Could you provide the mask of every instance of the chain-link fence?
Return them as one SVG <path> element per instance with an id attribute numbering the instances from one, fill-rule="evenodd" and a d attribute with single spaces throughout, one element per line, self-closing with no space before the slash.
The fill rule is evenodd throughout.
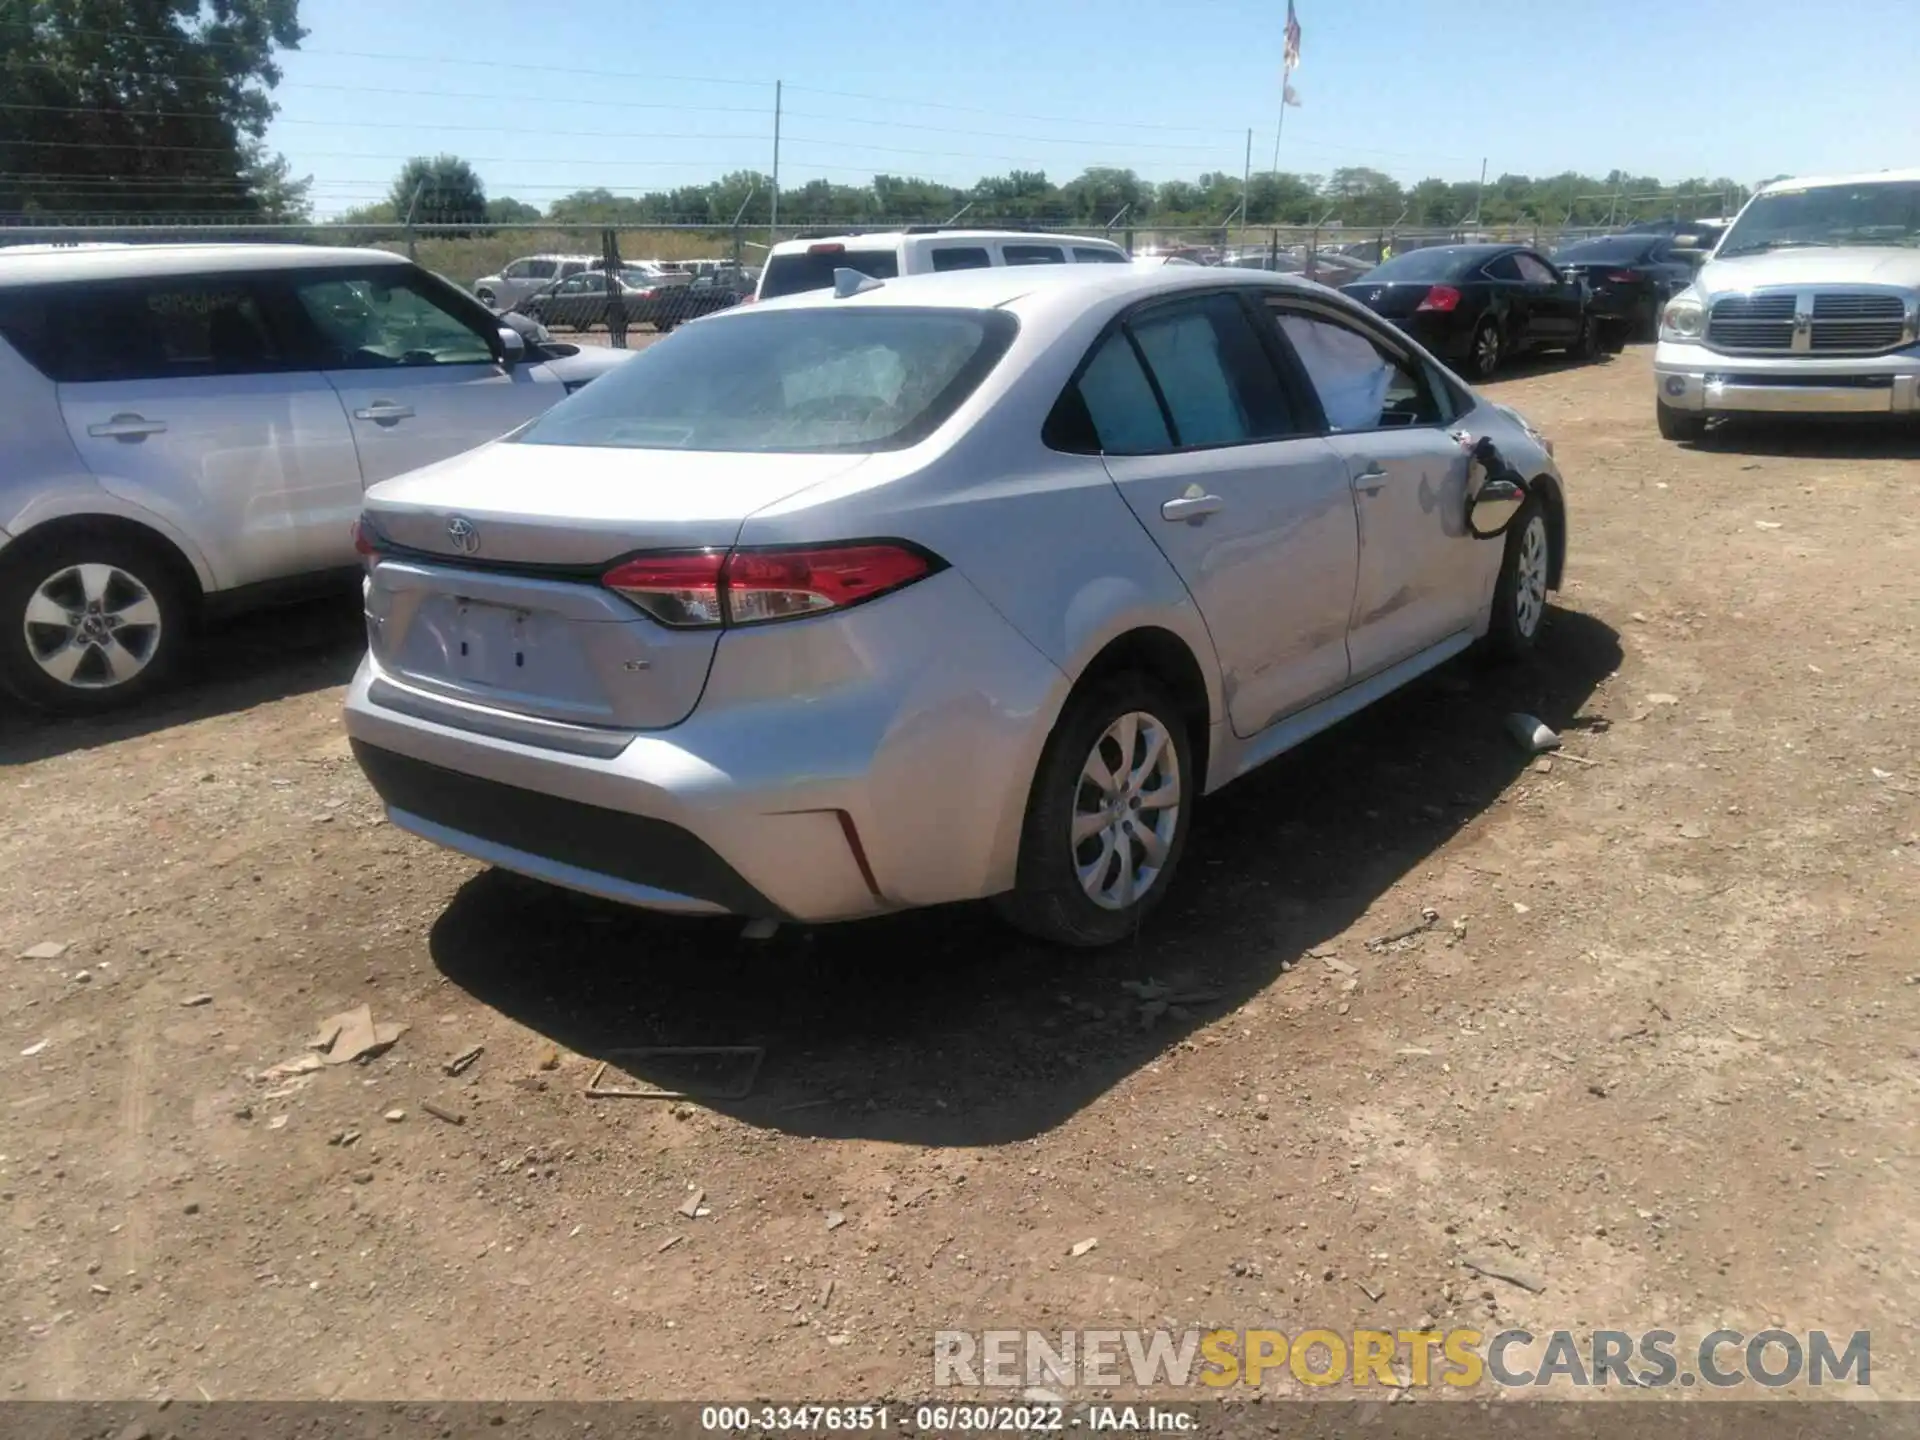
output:
<path id="1" fill-rule="evenodd" d="M 0 220 L 0 246 L 165 243 L 281 243 L 368 246 L 404 254 L 503 313 L 516 313 L 554 330 L 607 330 L 610 343 L 622 347 L 636 328 L 661 332 L 752 295 L 768 248 L 780 241 L 848 233 L 845 226 L 796 222 L 777 227 L 689 225 L 610 226 L 540 222 L 476 226 L 320 224 L 274 225 L 188 217 L 127 221 L 103 217 L 99 224 L 45 226 Z M 1258 268 L 1338 286 L 1359 278 L 1387 257 L 1432 245 L 1474 242 L 1522 243 L 1545 251 L 1604 230 L 1533 225 L 1433 229 L 1347 225 L 1332 219 L 1313 226 L 1061 226 L 1053 229 L 1111 239 L 1138 259 Z M 964 228 L 1034 231 L 1040 226 L 969 216 Z M 859 226 L 867 234 L 929 229 L 904 224 Z"/>

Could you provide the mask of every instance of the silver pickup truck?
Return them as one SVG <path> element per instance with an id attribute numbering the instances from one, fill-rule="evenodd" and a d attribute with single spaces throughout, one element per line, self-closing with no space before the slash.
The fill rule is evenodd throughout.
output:
<path id="1" fill-rule="evenodd" d="M 1762 187 L 1723 236 L 1692 285 L 1664 306 L 1654 360 L 1659 431 L 1667 440 L 1698 440 L 1712 417 L 1744 413 L 1920 415 L 1920 168 L 1855 175 L 1784 180 Z"/>

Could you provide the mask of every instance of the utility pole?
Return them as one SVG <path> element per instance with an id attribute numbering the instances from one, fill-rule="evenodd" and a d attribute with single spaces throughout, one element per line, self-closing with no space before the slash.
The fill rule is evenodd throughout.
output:
<path id="1" fill-rule="evenodd" d="M 777 226 L 778 222 L 780 145 L 783 81 L 776 80 L 773 138 L 773 154 L 770 199 L 769 245 L 778 244 Z"/>
<path id="2" fill-rule="evenodd" d="M 1241 222 L 1241 240 L 1244 247 L 1247 226 L 1250 219 L 1250 191 L 1251 157 L 1253 141 L 1253 131 L 1250 127 L 1247 131 L 1245 159 L 1243 170 L 1243 184 Z"/>

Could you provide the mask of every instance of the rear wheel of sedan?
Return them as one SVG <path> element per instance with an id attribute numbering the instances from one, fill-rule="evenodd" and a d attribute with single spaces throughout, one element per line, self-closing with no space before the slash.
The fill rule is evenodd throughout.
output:
<path id="1" fill-rule="evenodd" d="M 1469 364 L 1475 379 L 1484 380 L 1492 377 L 1497 370 L 1502 359 L 1503 347 L 1499 324 L 1490 316 L 1481 321 L 1474 333 L 1469 352 Z"/>
<path id="2" fill-rule="evenodd" d="M 1139 674 L 1126 674 L 1094 685 L 1072 699 L 1049 741 L 1031 791 L 1021 845 L 1016 889 L 995 902 L 1004 917 L 1024 932 L 1051 943 L 1083 948 L 1109 945 L 1130 936 L 1165 895 L 1184 850 L 1198 783 L 1183 713 L 1158 684 Z"/>
<path id="3" fill-rule="evenodd" d="M 1699 443 L 1706 434 L 1707 421 L 1704 415 L 1678 410 L 1657 401 L 1656 408 L 1658 428 L 1662 438 L 1670 441 Z"/>
<path id="4" fill-rule="evenodd" d="M 99 713 L 133 703 L 164 684 L 188 642 L 188 603 L 173 566 L 152 547 L 120 534 L 69 533 L 42 545 L 27 539 L 0 566 L 0 686 L 34 707 L 65 714 Z"/>
<path id="5" fill-rule="evenodd" d="M 1603 352 L 1600 326 L 1590 314 L 1582 318 L 1575 341 L 1568 349 L 1568 354 L 1577 361 L 1590 362 L 1598 359 Z"/>

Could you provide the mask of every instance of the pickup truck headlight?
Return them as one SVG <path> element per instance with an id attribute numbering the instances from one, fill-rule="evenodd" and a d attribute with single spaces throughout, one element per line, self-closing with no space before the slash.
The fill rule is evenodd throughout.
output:
<path id="1" fill-rule="evenodd" d="M 1685 343 L 1700 343 L 1704 337 L 1706 326 L 1706 308 L 1699 296 L 1691 292 L 1685 292 L 1669 301 L 1662 312 L 1659 330 L 1659 339 L 1664 342 Z"/>

